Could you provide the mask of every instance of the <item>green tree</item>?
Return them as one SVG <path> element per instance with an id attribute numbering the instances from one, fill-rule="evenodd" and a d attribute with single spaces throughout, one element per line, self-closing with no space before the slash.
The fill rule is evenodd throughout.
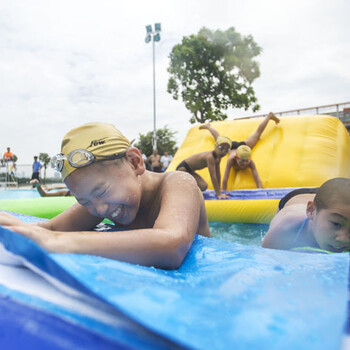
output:
<path id="1" fill-rule="evenodd" d="M 159 154 L 163 154 L 166 150 L 173 155 L 177 150 L 176 142 L 174 139 L 175 134 L 178 132 L 174 131 L 171 131 L 167 125 L 162 128 L 156 130 L 157 144 L 157 149 Z M 151 155 L 153 151 L 153 143 L 152 145 L 153 137 L 153 131 L 151 131 L 146 134 L 139 134 L 139 140 L 133 145 L 138 148 L 142 148 L 144 154 L 147 156 Z"/>
<path id="2" fill-rule="evenodd" d="M 47 153 L 39 153 L 39 159 L 42 163 L 44 168 L 44 182 L 45 184 L 46 176 L 46 171 L 47 167 L 50 162 L 51 159 Z"/>
<path id="3" fill-rule="evenodd" d="M 243 36 L 232 27 L 224 31 L 212 31 L 206 28 L 202 28 L 197 35 L 191 35 L 183 38 L 181 43 L 174 46 L 170 55 L 170 63 L 168 69 L 170 76 L 168 83 L 168 91 L 177 101 L 180 93 L 185 105 L 192 115 L 190 123 L 198 122 L 203 123 L 207 121 L 224 120 L 228 117 L 224 112 L 229 108 L 243 108 L 247 110 L 250 106 L 254 112 L 260 108 L 252 86 L 253 81 L 260 76 L 259 63 L 253 59 L 260 54 L 261 49 L 254 41 L 251 35 Z"/>

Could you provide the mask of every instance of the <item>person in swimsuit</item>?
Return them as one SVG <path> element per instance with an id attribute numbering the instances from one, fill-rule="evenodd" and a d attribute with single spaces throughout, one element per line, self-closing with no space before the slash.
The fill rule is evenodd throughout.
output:
<path id="1" fill-rule="evenodd" d="M 207 151 L 192 155 L 184 160 L 177 166 L 176 170 L 186 172 L 192 175 L 195 179 L 201 191 L 205 191 L 208 186 L 207 182 L 195 171 L 208 167 L 211 179 L 217 198 L 222 199 L 228 198 L 228 195 L 220 192 L 220 185 L 221 181 L 220 166 L 221 159 L 227 154 L 230 148 L 231 142 L 229 138 L 223 136 L 219 136 L 216 140 L 215 145 L 215 149 L 211 151 Z"/>
<path id="2" fill-rule="evenodd" d="M 162 172 L 161 159 L 160 155 L 158 153 L 157 149 L 154 149 L 152 155 L 149 156 L 147 160 L 150 165 L 150 169 L 151 171 L 159 173 Z"/>
<path id="3" fill-rule="evenodd" d="M 350 250 L 350 179 L 341 177 L 328 180 L 320 188 L 307 188 L 295 190 L 289 193 L 280 201 L 278 210 L 271 222 L 268 230 L 262 242 L 263 247 L 268 248 L 286 250 L 290 250 L 301 247 L 310 247 L 332 252 L 340 252 Z"/>
<path id="4" fill-rule="evenodd" d="M 270 112 L 259 125 L 257 129 L 247 140 L 238 142 L 239 141 L 232 141 L 231 145 L 231 149 L 228 157 L 222 185 L 223 190 L 226 191 L 227 189 L 227 184 L 231 169 L 233 167 L 236 171 L 243 170 L 249 168 L 251 169 L 254 179 L 258 188 L 262 188 L 262 183 L 257 170 L 255 163 L 251 158 L 251 149 L 256 145 L 259 140 L 269 121 L 272 120 L 277 124 L 280 122 L 280 119 L 276 117 L 274 113 Z M 215 140 L 219 137 L 219 132 L 215 129 L 208 123 L 200 126 L 199 129 L 206 129 L 211 133 Z"/>
<path id="5" fill-rule="evenodd" d="M 132 146 L 129 140 L 112 124 L 96 122 L 82 125 L 69 131 L 64 137 L 61 144 L 61 152 L 51 158 L 51 166 L 60 173 L 65 184 L 77 200 L 75 204 L 50 220 L 44 222 L 26 223 L 8 213 L 0 212 L 0 225 L 31 239 L 49 252 L 97 255 L 106 258 L 165 269 L 177 269 L 183 262 L 191 246 L 196 234 L 210 237 L 210 233 L 203 196 L 192 176 L 183 172 L 173 172 L 157 173 L 146 170 L 142 156 L 138 149 Z M 97 232 L 92 230 L 104 219 L 108 219 L 121 229 L 114 232 Z"/>
<path id="6" fill-rule="evenodd" d="M 38 191 L 41 197 L 48 197 L 67 196 L 72 196 L 69 190 L 65 188 L 61 187 L 52 187 L 48 189 L 45 190 L 38 180 L 36 179 L 34 179 L 29 182 L 33 185 L 33 187 L 37 188 Z M 52 192 L 49 192 L 55 189 L 60 189 L 60 190 Z"/>

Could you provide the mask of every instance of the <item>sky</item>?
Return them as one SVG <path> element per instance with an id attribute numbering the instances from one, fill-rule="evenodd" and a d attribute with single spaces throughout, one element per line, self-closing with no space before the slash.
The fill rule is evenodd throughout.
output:
<path id="1" fill-rule="evenodd" d="M 234 28 L 243 35 L 251 35 L 263 51 L 258 57 L 261 76 L 252 83 L 261 108 L 257 114 L 345 102 L 349 102 L 350 78 L 350 23 L 349 19 L 350 5 L 349 0 L 215 0 L 150 0 L 146 1 L 86 0 L 0 0 L 0 152 L 9 146 L 18 158 L 18 164 L 31 164 L 34 156 L 41 152 L 47 153 L 51 156 L 59 152 L 62 138 L 71 129 L 84 123 L 98 121 L 114 123 L 130 140 L 153 130 L 153 88 L 152 45 L 145 43 L 146 25 L 161 22 L 161 41 L 155 45 L 156 103 L 156 123 L 159 128 L 166 126 L 177 132 L 176 139 L 180 146 L 192 125 L 189 123 L 190 115 L 181 100 L 175 101 L 167 91 L 169 55 L 174 45 L 180 43 L 183 37 L 197 33 L 204 26 L 212 30 Z M 229 118 L 253 115 L 252 110 L 228 110 Z"/>

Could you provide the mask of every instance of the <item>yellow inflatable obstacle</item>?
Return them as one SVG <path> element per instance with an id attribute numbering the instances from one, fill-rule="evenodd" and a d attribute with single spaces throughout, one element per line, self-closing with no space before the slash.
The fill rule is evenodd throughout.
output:
<path id="1" fill-rule="evenodd" d="M 310 116 L 294 116 L 282 117 L 278 125 L 273 120 L 269 122 L 260 139 L 252 151 L 252 157 L 258 170 L 264 188 L 288 188 L 311 187 L 319 186 L 328 179 L 335 177 L 350 177 L 350 140 L 348 132 L 342 123 L 336 117 L 321 115 L 314 115 Z M 277 209 L 279 199 L 250 199 L 248 194 L 247 199 L 231 200 L 206 200 L 209 221 L 266 223 L 270 221 Z M 181 161 L 194 154 L 214 149 L 214 140 L 208 130 L 200 130 L 198 125 L 190 129 L 185 140 L 175 155 L 168 169 L 173 171 Z M 255 118 L 251 119 L 241 119 L 210 123 L 223 136 L 228 136 L 234 141 L 245 141 L 257 128 L 264 118 Z M 228 183 L 228 190 L 255 189 L 256 185 L 250 169 L 236 172 L 232 168 Z M 213 189 L 208 170 L 206 167 L 198 172 L 208 183 L 208 190 Z M 221 160 L 221 179 L 225 171 L 227 156 Z"/>

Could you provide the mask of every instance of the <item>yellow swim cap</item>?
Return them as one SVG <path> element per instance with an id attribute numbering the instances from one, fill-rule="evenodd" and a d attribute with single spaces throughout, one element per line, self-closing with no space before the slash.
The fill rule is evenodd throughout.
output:
<path id="1" fill-rule="evenodd" d="M 64 136 L 61 146 L 61 153 L 67 157 L 72 151 L 79 149 L 84 149 L 96 156 L 107 156 L 120 154 L 126 151 L 130 146 L 129 140 L 117 129 L 111 124 L 99 122 L 89 123 L 73 129 Z M 76 169 L 70 165 L 68 161 L 64 161 L 64 165 L 61 172 L 63 180 Z"/>
<path id="2" fill-rule="evenodd" d="M 231 148 L 232 140 L 231 142 L 230 138 L 223 136 L 218 136 L 216 142 L 215 141 L 215 146 L 218 146 L 222 144 L 228 144 Z"/>
<path id="3" fill-rule="evenodd" d="M 239 158 L 245 160 L 250 158 L 251 154 L 251 149 L 249 146 L 245 145 L 242 145 L 237 148 L 236 153 Z"/>

